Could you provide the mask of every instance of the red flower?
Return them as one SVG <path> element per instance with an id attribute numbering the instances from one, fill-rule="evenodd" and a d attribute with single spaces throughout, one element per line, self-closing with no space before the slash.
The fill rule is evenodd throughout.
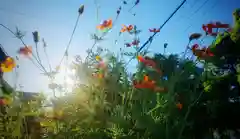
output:
<path id="1" fill-rule="evenodd" d="M 150 32 L 154 32 L 155 33 L 160 32 L 160 29 L 152 28 L 154 29 L 149 29 Z"/>
<path id="2" fill-rule="evenodd" d="M 141 42 L 138 40 L 134 40 L 132 43 L 132 45 L 137 45 Z"/>
<path id="3" fill-rule="evenodd" d="M 179 101 L 176 105 L 176 106 L 180 111 L 183 107 L 183 106 Z"/>
<path id="4" fill-rule="evenodd" d="M 218 32 L 213 32 L 213 29 L 217 29 L 222 28 L 228 29 L 230 27 L 229 24 L 223 24 L 220 22 L 215 22 L 215 25 L 214 23 L 210 23 L 205 25 L 202 25 L 202 29 L 207 33 L 205 34 L 208 34 L 212 36 L 216 36 Z"/>
<path id="5" fill-rule="evenodd" d="M 191 49 L 193 50 L 191 51 L 195 51 L 198 47 L 199 49 L 199 45 L 198 44 L 194 44 Z"/>
<path id="6" fill-rule="evenodd" d="M 161 75 L 162 75 L 162 71 L 161 70 L 157 68 L 157 66 L 155 62 L 149 58 L 148 57 L 144 58 L 142 56 L 138 56 L 137 58 L 139 62 L 141 62 L 146 66 L 150 67 L 154 69 Z"/>
<path id="7" fill-rule="evenodd" d="M 133 82 L 133 86 L 138 89 L 150 89 L 154 91 L 159 92 L 166 91 L 166 89 L 162 87 L 158 87 L 156 86 L 156 82 L 152 80 L 149 80 L 149 77 L 146 75 L 144 75 L 144 80 L 139 82 L 138 82 L 134 80 Z"/>
<path id="8" fill-rule="evenodd" d="M 126 48 L 127 47 L 131 47 L 133 45 L 129 43 L 125 43 Z"/>
<path id="9" fill-rule="evenodd" d="M 18 51 L 19 54 L 26 56 L 31 56 L 32 54 L 32 47 L 30 46 L 24 46 L 26 47 L 21 47 Z"/>
<path id="10" fill-rule="evenodd" d="M 194 44 L 191 49 L 194 55 L 198 57 L 203 59 L 204 58 L 211 57 L 215 55 L 210 51 L 210 48 L 205 48 L 199 49 L 198 50 L 199 46 L 198 44 Z"/>
<path id="11" fill-rule="evenodd" d="M 146 75 L 144 75 L 144 80 L 140 82 L 138 82 L 134 80 L 133 83 L 134 87 L 140 89 L 153 89 L 157 86 L 155 86 L 155 81 L 151 80 L 148 79 L 150 78 Z"/>

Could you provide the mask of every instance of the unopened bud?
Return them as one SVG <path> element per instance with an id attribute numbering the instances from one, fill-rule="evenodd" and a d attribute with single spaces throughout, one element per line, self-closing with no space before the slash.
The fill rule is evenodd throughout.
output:
<path id="1" fill-rule="evenodd" d="M 83 14 L 84 10 L 84 5 L 81 5 L 78 11 L 80 15 Z"/>

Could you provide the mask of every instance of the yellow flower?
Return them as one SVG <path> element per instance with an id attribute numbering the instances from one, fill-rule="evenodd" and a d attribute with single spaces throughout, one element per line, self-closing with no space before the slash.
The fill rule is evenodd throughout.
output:
<path id="1" fill-rule="evenodd" d="M 7 57 L 5 61 L 2 63 L 1 64 L 1 71 L 4 72 L 11 72 L 16 66 L 15 60 L 13 58 L 9 57 Z"/>
<path id="2" fill-rule="evenodd" d="M 101 57 L 100 56 L 96 56 L 96 59 L 97 61 L 101 61 Z"/>

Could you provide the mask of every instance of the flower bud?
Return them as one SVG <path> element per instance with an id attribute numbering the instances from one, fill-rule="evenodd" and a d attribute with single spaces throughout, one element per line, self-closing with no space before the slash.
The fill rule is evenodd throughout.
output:
<path id="1" fill-rule="evenodd" d="M 32 33 L 33 35 L 34 42 L 37 43 L 39 42 L 39 35 L 37 31 L 36 31 Z"/>
<path id="2" fill-rule="evenodd" d="M 83 14 L 84 10 L 84 5 L 81 5 L 78 11 L 78 12 L 80 15 Z"/>

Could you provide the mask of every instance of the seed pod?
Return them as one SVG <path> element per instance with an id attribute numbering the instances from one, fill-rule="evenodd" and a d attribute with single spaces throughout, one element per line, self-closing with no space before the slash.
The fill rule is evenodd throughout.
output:
<path id="1" fill-rule="evenodd" d="M 80 15 L 83 14 L 84 10 L 84 5 L 81 5 L 78 11 L 78 12 Z"/>
<path id="2" fill-rule="evenodd" d="M 190 35 L 189 40 L 190 41 L 195 40 L 193 39 L 198 39 L 203 35 L 199 33 L 194 33 Z"/>
<path id="3" fill-rule="evenodd" d="M 33 35 L 34 42 L 37 43 L 39 42 L 39 36 L 38 31 L 36 31 L 32 33 Z"/>

